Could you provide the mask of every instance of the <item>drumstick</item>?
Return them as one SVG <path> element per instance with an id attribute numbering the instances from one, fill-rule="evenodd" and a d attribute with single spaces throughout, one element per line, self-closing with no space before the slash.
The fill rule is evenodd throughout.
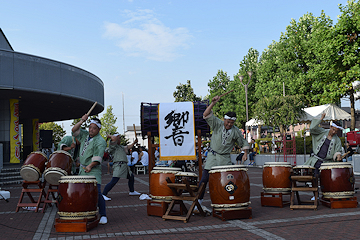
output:
<path id="1" fill-rule="evenodd" d="M 347 156 L 350 152 L 349 150 L 348 152 L 341 156 L 341 160 L 342 159 Z"/>
<path id="2" fill-rule="evenodd" d="M 227 94 L 234 91 L 234 89 L 232 90 L 227 92 L 219 96 L 220 97 L 222 97 Z"/>
<path id="3" fill-rule="evenodd" d="M 133 125 L 134 131 L 136 139 L 137 139 L 136 128 L 134 123 Z"/>
<path id="4" fill-rule="evenodd" d="M 95 102 L 90 109 L 87 114 L 89 117 L 90 115 L 90 114 L 97 104 L 97 102 Z"/>

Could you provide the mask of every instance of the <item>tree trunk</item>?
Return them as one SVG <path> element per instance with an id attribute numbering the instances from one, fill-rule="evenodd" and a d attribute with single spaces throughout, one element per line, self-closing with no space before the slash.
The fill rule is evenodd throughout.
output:
<path id="1" fill-rule="evenodd" d="M 355 116 L 355 101 L 354 97 L 353 93 L 354 95 L 354 91 L 352 88 L 350 91 L 350 98 L 351 114 L 351 121 L 350 130 L 353 131 L 355 130 L 355 125 L 356 121 Z"/>

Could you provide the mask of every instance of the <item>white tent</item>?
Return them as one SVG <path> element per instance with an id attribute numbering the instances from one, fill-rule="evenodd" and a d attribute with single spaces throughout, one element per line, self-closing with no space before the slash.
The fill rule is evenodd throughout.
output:
<path id="1" fill-rule="evenodd" d="M 338 120 L 349 120 L 351 119 L 351 115 L 337 106 L 333 104 L 324 104 L 326 105 L 322 105 L 313 107 L 305 108 L 304 111 L 311 116 L 311 119 L 307 119 L 310 121 L 314 118 L 316 118 L 320 119 L 322 113 L 326 112 L 326 115 L 324 119 L 324 121 Z"/>
<path id="2" fill-rule="evenodd" d="M 250 119 L 250 120 L 246 122 L 245 126 L 253 126 L 264 125 L 264 122 L 261 120 L 254 119 Z"/>

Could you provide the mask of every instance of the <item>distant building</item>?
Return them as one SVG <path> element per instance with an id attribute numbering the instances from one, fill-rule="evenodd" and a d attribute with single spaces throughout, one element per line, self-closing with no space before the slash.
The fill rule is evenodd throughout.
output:
<path id="1" fill-rule="evenodd" d="M 143 139 L 141 135 L 141 126 L 135 126 L 136 133 L 136 137 L 135 134 L 134 127 L 132 126 L 127 126 L 125 134 L 126 139 L 129 139 L 130 143 L 134 142 L 137 136 L 138 140 L 138 144 L 142 146 L 145 146 L 148 150 L 148 139 Z"/>

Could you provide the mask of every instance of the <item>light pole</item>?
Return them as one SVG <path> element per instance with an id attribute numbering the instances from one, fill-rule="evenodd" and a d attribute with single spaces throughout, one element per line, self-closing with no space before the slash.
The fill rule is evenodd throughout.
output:
<path id="1" fill-rule="evenodd" d="M 251 77 L 253 73 L 251 70 L 246 73 L 249 75 L 249 79 L 246 85 L 245 83 L 244 85 L 243 80 L 244 76 L 240 75 L 239 76 L 240 81 L 243 86 L 244 86 L 245 90 L 246 106 L 246 120 L 249 121 L 248 114 L 248 100 L 247 93 L 249 82 L 250 84 Z"/>

